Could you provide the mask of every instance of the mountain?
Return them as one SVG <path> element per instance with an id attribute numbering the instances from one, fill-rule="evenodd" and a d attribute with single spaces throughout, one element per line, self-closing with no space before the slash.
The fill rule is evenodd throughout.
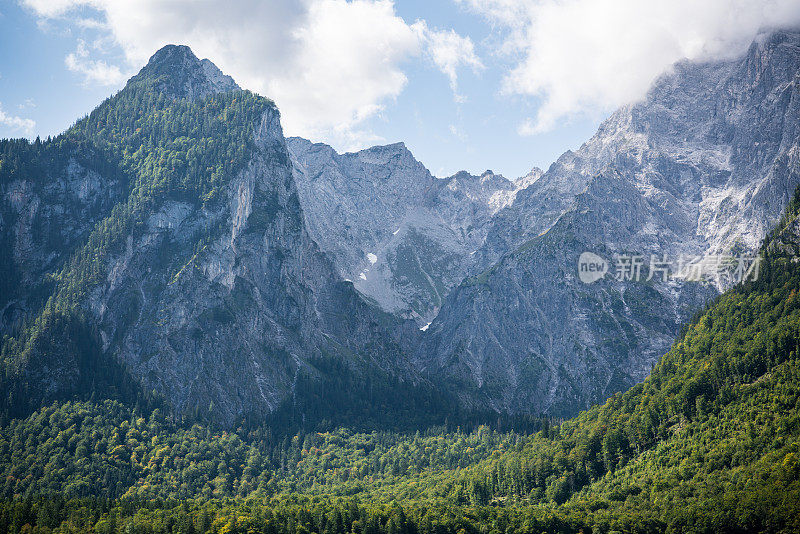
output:
<path id="1" fill-rule="evenodd" d="M 44 142 L 4 141 L 0 144 L 0 243 L 10 251 L 0 263 L 3 348 L 3 413 L 21 416 L 54 400 L 98 396 L 135 404 L 161 404 L 176 416 L 230 425 L 271 420 L 286 428 L 320 421 L 399 425 L 430 424 L 466 412 L 568 416 L 644 379 L 686 320 L 729 284 L 726 280 L 617 280 L 610 275 L 587 285 L 575 270 L 583 252 L 592 252 L 612 270 L 620 254 L 676 258 L 713 253 L 753 254 L 798 183 L 797 75 L 800 64 L 800 33 L 783 30 L 760 36 L 743 58 L 710 63 L 682 62 L 655 83 L 645 100 L 616 111 L 581 149 L 566 153 L 545 172 L 535 170 L 515 182 L 490 172 L 436 178 L 400 143 L 344 154 L 299 138 L 284 139 L 275 104 L 248 92 L 186 47 L 170 45 L 158 51 L 128 85 L 59 137 Z"/>
<path id="2" fill-rule="evenodd" d="M 100 532 L 398 534 L 748 532 L 784 533 L 800 531 L 800 213 L 798 122 L 800 32 L 780 31 L 760 36 L 742 58 L 712 63 L 681 63 L 656 82 L 644 101 L 619 109 L 581 149 L 515 182 L 491 173 L 435 178 L 400 144 L 346 154 L 300 139 L 285 140 L 273 102 L 240 88 L 186 47 L 166 46 L 119 92 L 54 140 L 0 140 L 0 329 L 0 531 L 14 533 Z M 661 277 L 646 263 L 640 277 L 613 276 L 626 256 L 703 257 L 706 270 L 717 253 L 757 257 L 759 269 L 741 283 L 734 277 Z"/>
<path id="3" fill-rule="evenodd" d="M 242 429 L 225 433 L 200 424 L 180 424 L 156 410 L 148 413 L 113 401 L 56 403 L 0 427 L 0 492 L 0 529 L 6 532 L 260 532 L 397 533 L 505 531 L 559 533 L 763 532 L 790 533 L 800 528 L 800 282 L 800 191 L 762 247 L 763 270 L 759 279 L 732 287 L 693 320 L 644 382 L 561 424 L 544 420 L 538 432 L 527 435 L 480 426 L 471 429 L 439 427 L 413 433 L 357 432 L 343 428 L 279 438 L 267 432 Z"/>
<path id="4" fill-rule="evenodd" d="M 478 177 L 462 172 L 445 179 L 434 178 L 402 143 L 375 147 L 355 153 L 339 154 L 328 145 L 312 143 L 302 138 L 290 138 L 288 142 L 301 201 L 311 235 L 333 259 L 342 277 L 351 280 L 358 291 L 375 302 L 387 312 L 416 320 L 421 327 L 431 322 L 449 291 L 475 268 L 474 252 L 484 244 L 491 219 L 497 211 L 511 203 L 516 195 L 529 182 L 523 181 L 514 182 L 488 171 Z M 536 170 L 527 179 L 535 178 Z"/>
<path id="5" fill-rule="evenodd" d="M 643 194 L 656 199 L 675 213 L 675 222 L 701 250 L 722 251 L 738 240 L 751 251 L 757 248 L 793 191 L 791 176 L 795 169 L 792 148 L 796 140 L 798 41 L 797 31 L 778 31 L 761 34 L 741 59 L 704 63 L 681 61 L 654 83 L 643 102 L 622 107 L 600 125 L 598 132 L 578 150 L 565 152 L 537 182 L 518 196 L 518 201 L 496 217 L 484 254 L 493 258 L 515 248 L 551 227 L 597 174 L 609 166 L 630 174 Z"/>
<path id="6" fill-rule="evenodd" d="M 207 61 L 199 61 L 187 47 L 165 46 L 127 85 L 63 135 L 40 146 L 11 141 L 3 143 L 2 180 L 4 196 L 2 239 L 15 253 L 5 267 L 24 284 L 3 304 L 11 325 L 16 308 L 29 314 L 25 327 L 3 342 L 4 402 L 8 413 L 18 414 L 58 399 L 96 395 L 140 402 L 162 401 L 176 416 L 208 419 L 227 426 L 244 417 L 257 422 L 282 414 L 289 422 L 322 417 L 363 420 L 390 412 L 410 412 L 400 422 L 437 413 L 435 388 L 418 376 L 407 361 L 406 338 L 418 329 L 372 308 L 336 270 L 308 233 L 276 107 L 271 101 L 242 90 Z M 37 298 L 25 297 L 30 288 L 41 288 Z"/>
<path id="7" fill-rule="evenodd" d="M 655 83 L 643 101 L 620 109 L 601 125 L 596 135 L 575 152 L 567 152 L 494 217 L 476 262 L 492 266 L 464 281 L 448 296 L 417 350 L 416 363 L 433 377 L 445 378 L 466 404 L 491 407 L 498 410 L 570 415 L 644 379 L 659 356 L 666 352 L 684 322 L 727 283 L 711 275 L 702 284 L 675 278 L 665 282 L 660 274 L 646 282 L 651 256 L 677 263 L 683 258 L 713 255 L 752 255 L 800 181 L 800 96 L 800 32 L 780 31 L 760 36 L 741 59 L 705 63 L 681 62 Z M 642 282 L 617 281 L 610 275 L 593 284 L 582 283 L 576 273 L 579 257 L 586 251 L 602 257 L 612 271 L 619 255 L 641 255 L 645 260 Z"/>
<path id="8" fill-rule="evenodd" d="M 701 283 L 655 280 L 639 284 L 622 283 L 610 278 L 588 286 L 574 276 L 578 260 L 583 251 L 601 255 L 613 270 L 616 254 L 641 255 L 645 279 L 652 255 L 676 264 L 684 258 L 752 255 L 798 183 L 796 78 L 798 70 L 798 32 L 780 31 L 761 35 L 742 58 L 708 63 L 682 62 L 655 83 L 644 100 L 617 110 L 580 149 L 563 154 L 545 173 L 536 170 L 515 183 L 488 172 L 479 178 L 462 172 L 448 179 L 436 179 L 400 144 L 340 155 L 329 147 L 293 137 L 289 143 L 302 205 L 312 237 L 331 255 L 341 276 L 353 281 L 358 291 L 392 314 L 415 319 L 426 331 L 415 351 L 414 364 L 423 373 L 457 393 L 466 407 L 501 411 L 570 415 L 642 380 L 675 338 L 681 325 L 730 282 L 711 275 Z"/>

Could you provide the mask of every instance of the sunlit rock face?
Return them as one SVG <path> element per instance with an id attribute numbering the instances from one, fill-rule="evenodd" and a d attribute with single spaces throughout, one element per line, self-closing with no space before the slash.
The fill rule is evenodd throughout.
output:
<path id="1" fill-rule="evenodd" d="M 658 357 L 666 351 L 684 321 L 727 283 L 723 280 L 703 284 L 674 281 L 619 282 L 609 277 L 590 285 L 577 279 L 577 260 L 583 251 L 591 251 L 613 262 L 613 254 L 665 255 L 675 260 L 684 255 L 751 254 L 780 215 L 800 179 L 800 89 L 800 34 L 791 31 L 760 36 L 741 59 L 710 63 L 680 63 L 655 83 L 643 101 L 617 110 L 582 147 L 559 158 L 545 174 L 517 194 L 514 202 L 497 213 L 476 262 L 490 267 L 463 282 L 446 299 L 417 352 L 417 363 L 431 374 L 447 377 L 466 403 L 512 411 L 570 414 L 644 378 Z"/>

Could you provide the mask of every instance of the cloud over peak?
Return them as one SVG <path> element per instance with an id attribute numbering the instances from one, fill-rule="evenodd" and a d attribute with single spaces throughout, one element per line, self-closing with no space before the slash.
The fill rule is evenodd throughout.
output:
<path id="1" fill-rule="evenodd" d="M 520 134 L 533 134 L 550 130 L 562 121 L 578 115 L 595 115 L 641 98 L 655 78 L 680 59 L 703 60 L 728 58 L 741 54 L 763 28 L 794 26 L 800 24 L 800 0 L 652 0 L 645 2 L 636 0 L 457 0 L 482 15 L 504 32 L 502 52 L 512 55 L 516 64 L 501 82 L 503 93 L 530 96 L 542 99 L 536 115 L 523 121 L 519 129 Z"/>

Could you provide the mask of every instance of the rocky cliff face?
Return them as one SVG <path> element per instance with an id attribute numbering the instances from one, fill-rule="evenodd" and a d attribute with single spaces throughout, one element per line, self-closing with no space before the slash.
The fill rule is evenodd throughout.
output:
<path id="1" fill-rule="evenodd" d="M 518 195 L 518 201 L 497 216 L 482 254 L 494 259 L 545 231 L 569 208 L 591 178 L 609 166 L 634 174 L 637 190 L 661 203 L 671 203 L 678 224 L 685 224 L 684 234 L 702 248 L 718 251 L 739 240 L 751 250 L 756 247 L 792 192 L 791 175 L 797 134 L 798 33 L 778 32 L 760 36 L 743 58 L 733 61 L 706 63 L 681 62 L 654 84 L 644 101 L 620 109 L 601 125 L 597 133 L 578 150 L 565 152 L 538 181 Z"/>
<path id="2" fill-rule="evenodd" d="M 165 395 L 180 411 L 213 404 L 215 416 L 225 421 L 246 412 L 270 413 L 292 395 L 299 373 L 318 374 L 312 363 L 318 357 L 351 355 L 353 367 L 375 367 L 406 377 L 413 375 L 396 357 L 401 353 L 378 317 L 356 296 L 350 284 L 340 281 L 331 264 L 307 234 L 276 110 L 265 112 L 255 133 L 257 149 L 246 166 L 228 185 L 225 205 L 217 212 L 206 212 L 181 202 L 166 202 L 148 220 L 148 232 L 130 240 L 127 251 L 112 262 L 109 281 L 94 294 L 90 307 L 99 320 L 105 348 L 126 362 L 134 375 Z M 187 261 L 175 274 L 158 266 L 164 254 L 179 255 Z M 214 237 L 195 254 L 193 235 L 216 228 Z"/>
<path id="3" fill-rule="evenodd" d="M 401 143 L 371 148 L 357 153 L 339 154 L 327 145 L 315 144 L 300 138 L 290 138 L 289 146 L 301 201 L 310 233 L 324 251 L 331 255 L 342 277 L 352 281 L 358 291 L 377 303 L 385 311 L 415 320 L 420 326 L 427 325 L 437 313 L 445 296 L 475 267 L 474 254 L 484 243 L 492 216 L 499 210 L 512 202 L 516 194 L 527 182 L 514 182 L 488 171 L 479 177 L 463 172 L 446 179 L 435 178 Z"/>
<path id="4" fill-rule="evenodd" d="M 115 204 L 123 198 L 127 185 L 125 176 L 115 166 L 100 163 L 92 151 L 65 140 L 46 146 L 42 143 L 28 145 L 18 141 L 5 141 L 0 152 L 0 242 L 3 258 L 0 262 L 0 336 L 18 334 L 24 319 L 30 319 L 42 305 L 54 285 L 48 275 L 57 271 L 89 234 L 97 222 L 107 215 Z"/>
<path id="5" fill-rule="evenodd" d="M 711 279 L 707 284 L 657 281 L 620 283 L 609 278 L 588 286 L 576 279 L 579 254 L 588 250 L 613 261 L 613 254 L 659 255 L 678 260 L 682 254 L 689 256 L 724 253 L 752 253 L 779 216 L 800 179 L 798 121 L 800 114 L 800 33 L 780 32 L 758 38 L 743 59 L 705 64 L 681 63 L 656 83 L 643 102 L 620 109 L 604 122 L 595 136 L 575 152 L 568 152 L 495 217 L 484 246 L 476 255 L 492 268 L 460 285 L 446 301 L 418 351 L 418 361 L 434 375 L 448 375 L 467 403 L 481 402 L 501 410 L 569 414 L 643 379 L 677 334 L 680 323 L 726 282 Z"/>

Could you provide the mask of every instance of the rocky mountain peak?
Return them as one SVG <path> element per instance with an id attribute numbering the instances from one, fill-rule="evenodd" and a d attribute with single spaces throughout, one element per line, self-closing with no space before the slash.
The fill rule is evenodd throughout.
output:
<path id="1" fill-rule="evenodd" d="M 163 47 L 156 52 L 138 74 L 129 80 L 128 86 L 143 84 L 153 85 L 158 90 L 165 93 L 174 98 L 196 99 L 211 95 L 241 89 L 232 78 L 224 74 L 214 63 L 207 59 L 199 59 L 188 46 L 171 44 Z"/>
<path id="2" fill-rule="evenodd" d="M 151 68 L 156 65 L 175 66 L 187 63 L 199 63 L 199 60 L 189 46 L 169 44 L 164 46 L 153 54 L 144 68 Z"/>
<path id="3" fill-rule="evenodd" d="M 399 142 L 390 144 L 373 146 L 355 153 L 358 158 L 362 161 L 377 165 L 387 165 L 416 166 L 419 164 L 404 142 Z"/>
<path id="4" fill-rule="evenodd" d="M 527 174 L 514 180 L 515 185 L 520 189 L 524 189 L 538 180 L 544 174 L 543 170 L 537 167 L 533 167 Z"/>

